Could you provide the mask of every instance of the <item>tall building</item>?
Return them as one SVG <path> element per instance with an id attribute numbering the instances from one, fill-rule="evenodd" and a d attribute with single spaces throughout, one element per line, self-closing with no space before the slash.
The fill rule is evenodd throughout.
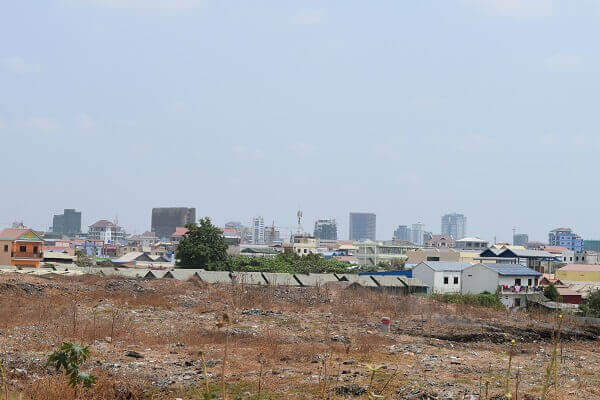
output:
<path id="1" fill-rule="evenodd" d="M 124 229 L 114 223 L 107 220 L 100 220 L 95 223 L 89 227 L 88 236 L 89 239 L 101 240 L 108 244 L 113 244 L 124 243 L 126 235 Z"/>
<path id="2" fill-rule="evenodd" d="M 160 207 L 158 208 L 153 208 L 152 211 L 151 230 L 161 239 L 170 238 L 175 232 L 177 227 L 182 227 L 188 224 L 196 221 L 196 208 L 174 207 Z"/>
<path id="3" fill-rule="evenodd" d="M 549 232 L 549 245 L 554 246 L 562 246 L 574 251 L 579 252 L 583 251 L 584 242 L 582 238 L 578 235 L 574 233 L 571 228 L 558 228 Z"/>
<path id="4" fill-rule="evenodd" d="M 281 242 L 280 232 L 279 228 L 274 225 L 274 222 L 273 224 L 264 228 L 264 236 L 265 244 L 272 245 Z"/>
<path id="5" fill-rule="evenodd" d="M 515 233 L 514 235 L 513 233 L 513 245 L 522 246 L 529 242 L 529 238 L 528 234 L 522 234 L 524 233 L 519 234 Z"/>
<path id="6" fill-rule="evenodd" d="M 337 233 L 337 225 L 335 219 L 320 219 L 315 222 L 314 231 L 314 237 L 319 240 L 338 240 Z"/>
<path id="7" fill-rule="evenodd" d="M 265 229 L 264 220 L 262 216 L 257 216 L 253 218 L 251 225 L 251 243 L 260 245 L 265 244 Z"/>
<path id="8" fill-rule="evenodd" d="M 421 223 L 411 224 L 411 239 L 410 241 L 416 245 L 422 246 L 425 242 L 425 230 L 424 232 L 425 225 Z"/>
<path id="9" fill-rule="evenodd" d="M 455 213 L 450 213 L 442 216 L 441 221 L 441 235 L 452 236 L 456 240 L 466 237 L 467 231 L 466 227 L 467 223 L 466 215 Z"/>
<path id="10" fill-rule="evenodd" d="M 74 209 L 64 209 L 63 214 L 53 215 L 53 221 L 52 232 L 63 235 L 69 236 L 73 236 L 81 233 L 81 212 L 78 212 Z"/>
<path id="11" fill-rule="evenodd" d="M 411 230 L 408 226 L 404 225 L 399 225 L 397 229 L 394 232 L 393 238 L 396 240 L 407 241 L 411 241 Z"/>
<path id="12" fill-rule="evenodd" d="M 361 241 L 366 240 L 376 241 L 376 214 L 372 213 L 361 213 L 351 212 L 349 216 L 349 240 Z"/>

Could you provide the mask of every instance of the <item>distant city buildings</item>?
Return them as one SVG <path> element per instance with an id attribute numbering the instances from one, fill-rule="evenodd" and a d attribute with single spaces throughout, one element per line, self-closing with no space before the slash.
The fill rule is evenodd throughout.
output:
<path id="1" fill-rule="evenodd" d="M 421 223 L 411 224 L 411 242 L 415 244 L 416 245 L 422 246 L 424 243 L 426 239 L 425 238 L 425 225 Z"/>
<path id="2" fill-rule="evenodd" d="M 529 238 L 528 234 L 522 234 L 524 233 L 519 234 L 515 233 L 514 235 L 513 233 L 513 245 L 518 246 L 525 246 L 525 244 L 529 242 Z"/>
<path id="3" fill-rule="evenodd" d="M 63 214 L 53 215 L 53 221 L 52 232 L 57 234 L 69 236 L 74 236 L 81 233 L 81 212 L 78 212 L 74 209 L 64 209 Z"/>
<path id="4" fill-rule="evenodd" d="M 456 240 L 466 237 L 467 231 L 467 218 L 463 214 L 453 213 L 442 216 L 441 221 L 441 234 L 447 236 L 452 236 Z"/>
<path id="5" fill-rule="evenodd" d="M 411 240 L 411 232 L 410 228 L 406 225 L 399 225 L 397 229 L 394 232 L 393 239 L 400 241 L 406 241 L 410 242 Z"/>
<path id="6" fill-rule="evenodd" d="M 261 245 L 265 244 L 265 229 L 264 220 L 262 216 L 257 216 L 253 218 L 251 225 L 251 243 L 254 244 Z"/>
<path id="7" fill-rule="evenodd" d="M 151 230 L 156 233 L 157 236 L 162 239 L 169 238 L 173 235 L 178 227 L 182 227 L 188 224 L 196 221 L 196 208 L 174 207 L 160 207 L 158 208 L 153 208 L 152 211 Z"/>
<path id="8" fill-rule="evenodd" d="M 550 231 L 548 244 L 552 246 L 561 246 L 574 251 L 579 252 L 583 251 L 584 243 L 583 239 L 578 235 L 574 233 L 571 228 L 558 228 Z"/>
<path id="9" fill-rule="evenodd" d="M 274 222 L 273 224 L 264 228 L 264 236 L 265 244 L 270 245 L 276 244 L 277 243 L 281 243 L 280 230 L 279 228 L 274 225 Z"/>
<path id="10" fill-rule="evenodd" d="M 360 241 L 368 240 L 375 241 L 376 239 L 376 214 L 372 213 L 363 213 L 351 212 L 349 215 L 349 240 Z"/>
<path id="11" fill-rule="evenodd" d="M 338 240 L 337 229 L 336 219 L 320 219 L 315 222 L 314 231 L 314 237 L 319 240 Z"/>

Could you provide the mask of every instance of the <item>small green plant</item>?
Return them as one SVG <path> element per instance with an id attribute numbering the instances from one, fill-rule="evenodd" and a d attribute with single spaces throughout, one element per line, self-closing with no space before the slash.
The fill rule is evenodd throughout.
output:
<path id="1" fill-rule="evenodd" d="M 57 372 L 63 369 L 65 373 L 69 378 L 69 384 L 76 392 L 79 385 L 89 389 L 95 382 L 96 378 L 88 372 L 81 372 L 79 369 L 81 365 L 85 363 L 88 358 L 90 353 L 88 348 L 75 343 L 66 342 L 61 345 L 61 347 L 50 355 L 45 366 L 54 366 Z"/>

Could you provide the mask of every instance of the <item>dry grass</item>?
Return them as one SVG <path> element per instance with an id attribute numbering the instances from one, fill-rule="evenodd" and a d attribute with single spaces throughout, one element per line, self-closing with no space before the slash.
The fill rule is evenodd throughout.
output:
<path id="1" fill-rule="evenodd" d="M 62 377 L 51 375 L 42 365 L 46 355 L 64 340 L 92 345 L 93 358 L 128 365 L 134 360 L 123 358 L 124 350 L 131 348 L 146 352 L 143 372 L 123 368 L 115 371 L 89 364 L 100 380 L 93 390 L 79 395 L 80 399 L 149 398 L 161 399 L 175 398 L 163 384 L 159 390 L 155 382 L 160 377 L 194 372 L 181 372 L 185 361 L 195 363 L 188 371 L 198 367 L 198 350 L 203 350 L 207 360 L 216 361 L 209 369 L 213 384 L 218 384 L 220 365 L 227 333 L 215 327 L 220 315 L 226 311 L 231 317 L 228 364 L 225 380 L 257 382 L 259 378 L 265 391 L 286 393 L 295 398 L 315 398 L 321 387 L 315 377 L 319 375 L 323 360 L 327 359 L 327 380 L 332 385 L 347 383 L 364 384 L 366 370 L 358 365 L 365 363 L 383 363 L 399 367 L 399 378 L 390 383 L 390 388 L 397 391 L 410 384 L 420 385 L 434 379 L 442 388 L 445 382 L 452 382 L 476 391 L 488 370 L 503 370 L 505 361 L 501 355 L 505 348 L 489 342 L 451 343 L 419 337 L 426 333 L 461 334 L 467 329 L 476 330 L 469 321 L 493 321 L 534 329 L 537 325 L 552 322 L 552 318 L 541 314 L 508 314 L 504 311 L 434 302 L 420 296 L 407 296 L 362 289 L 340 289 L 327 286 L 311 288 L 258 287 L 246 285 L 206 285 L 194 280 L 183 282 L 173 280 L 141 281 L 93 276 L 45 278 L 1 275 L 0 283 L 0 336 L 6 353 L 13 354 L 10 368 L 25 368 L 37 376 L 34 380 L 11 375 L 11 390 L 22 392 L 26 399 L 75 399 L 74 394 Z M 587 355 L 596 343 L 574 342 L 565 344 L 564 398 L 569 399 L 568 390 L 575 387 L 582 393 L 597 394 L 600 376 L 595 368 L 600 357 Z M 516 344 L 514 364 L 523 366 L 523 391 L 535 389 L 531 383 L 539 383 L 548 353 L 540 353 L 540 347 L 550 349 L 549 342 Z M 410 335 L 378 333 L 379 320 L 390 316 L 397 329 L 410 328 Z M 173 385 L 198 386 L 199 378 Z M 431 363 L 443 358 L 445 368 L 431 367 Z M 449 364 L 450 354 L 461 359 L 457 364 Z M 19 286 L 23 281 L 42 290 Z M 344 360 L 356 360 L 355 364 L 343 365 Z M 400 348 L 397 352 L 389 352 L 390 347 Z M 565 326 L 574 325 L 566 317 Z M 186 393 L 186 386 L 176 392 Z M 243 310 L 258 309 L 256 313 Z"/>

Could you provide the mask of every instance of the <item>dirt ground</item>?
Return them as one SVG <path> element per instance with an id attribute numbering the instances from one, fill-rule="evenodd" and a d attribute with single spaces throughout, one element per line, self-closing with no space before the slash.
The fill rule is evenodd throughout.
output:
<path id="1" fill-rule="evenodd" d="M 40 277 L 17 274 L 1 274 L 0 279 L 0 337 L 3 372 L 0 398 L 54 399 L 202 399 L 207 381 L 213 398 L 222 398 L 220 385 L 225 384 L 229 399 L 323 399 L 346 398 L 427 399 L 502 399 L 508 391 L 513 399 L 539 399 L 546 381 L 549 387 L 547 399 L 600 399 L 600 328 L 578 325 L 565 316 L 558 351 L 557 370 L 546 371 L 554 350 L 553 341 L 557 324 L 556 316 L 443 304 L 423 297 L 398 295 L 338 286 L 303 288 L 204 285 L 197 281 L 139 280 L 93 276 L 71 277 L 52 275 Z M 99 378 L 91 390 L 71 390 L 62 375 L 44 366 L 48 355 L 66 340 L 90 346 L 91 358 L 83 368 Z M 390 333 L 380 332 L 382 316 L 392 320 Z M 507 374 L 510 357 L 511 373 Z"/>

